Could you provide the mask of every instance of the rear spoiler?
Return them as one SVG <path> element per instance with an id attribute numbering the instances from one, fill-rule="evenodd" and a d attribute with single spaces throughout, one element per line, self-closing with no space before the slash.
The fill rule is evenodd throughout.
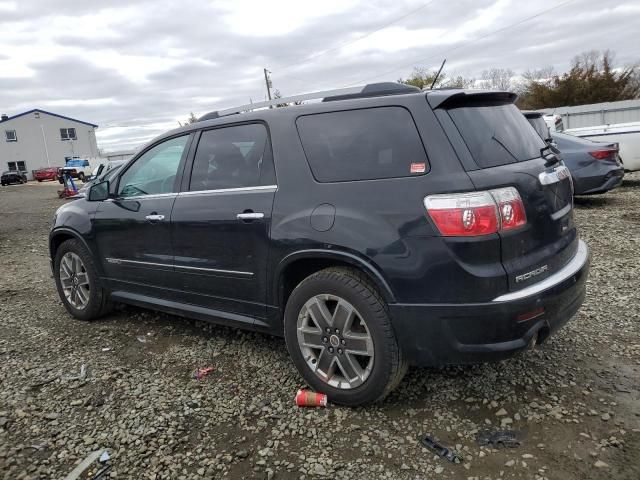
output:
<path id="1" fill-rule="evenodd" d="M 427 92 L 427 100 L 432 109 L 441 108 L 453 108 L 467 106 L 483 106 L 507 104 L 511 104 L 515 102 L 517 98 L 517 94 L 511 92 L 493 91 L 463 90 L 454 91 L 448 90 L 434 90 Z"/>

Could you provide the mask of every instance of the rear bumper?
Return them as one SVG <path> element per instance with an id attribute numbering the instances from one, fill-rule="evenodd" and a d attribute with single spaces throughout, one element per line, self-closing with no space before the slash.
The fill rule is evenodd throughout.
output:
<path id="1" fill-rule="evenodd" d="M 553 275 L 522 290 L 503 295 L 490 302 L 467 304 L 389 304 L 395 332 L 404 355 L 413 365 L 435 365 L 484 362 L 503 359 L 525 349 L 534 342 L 540 342 L 567 322 L 578 310 L 584 301 L 589 267 L 589 255 L 587 245 L 581 240 L 577 253 L 567 265 Z M 522 318 L 528 315 L 534 318 Z"/>
<path id="2" fill-rule="evenodd" d="M 599 165 L 596 169 L 589 167 L 579 170 L 574 175 L 574 186 L 576 195 L 583 195 L 604 193 L 617 187 L 622 183 L 624 175 L 624 170 L 622 166 L 609 166 Z"/>

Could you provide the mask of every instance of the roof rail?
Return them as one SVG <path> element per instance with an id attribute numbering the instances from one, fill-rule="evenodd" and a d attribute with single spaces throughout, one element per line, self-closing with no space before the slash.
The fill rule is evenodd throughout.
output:
<path id="1" fill-rule="evenodd" d="M 267 101 L 252 103 L 208 113 L 199 118 L 198 121 L 202 121 L 209 120 L 225 116 L 251 111 L 278 105 L 285 103 L 290 103 L 316 99 L 323 99 L 323 101 L 329 101 L 402 94 L 420 92 L 419 88 L 392 82 L 384 82 L 382 83 L 370 84 L 363 86 L 351 87 L 313 92 L 274 99 Z"/>

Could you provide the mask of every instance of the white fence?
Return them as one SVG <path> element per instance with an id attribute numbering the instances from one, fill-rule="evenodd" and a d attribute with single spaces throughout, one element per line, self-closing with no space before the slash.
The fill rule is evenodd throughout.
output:
<path id="1" fill-rule="evenodd" d="M 570 129 L 582 127 L 590 127 L 599 125 L 635 122 L 640 122 L 640 99 L 635 100 L 629 100 L 568 107 L 561 107 L 542 109 L 538 111 L 562 116 L 563 124 L 565 129 Z"/>

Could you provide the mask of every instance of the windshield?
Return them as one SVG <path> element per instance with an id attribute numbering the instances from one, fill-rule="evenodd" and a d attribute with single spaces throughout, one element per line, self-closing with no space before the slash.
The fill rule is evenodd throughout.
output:
<path id="1" fill-rule="evenodd" d="M 546 146 L 542 138 L 533 131 L 522 113 L 512 104 L 494 102 L 470 106 L 462 106 L 455 108 L 450 108 L 448 112 L 466 143 L 475 161 L 480 168 L 487 168 L 529 160 L 541 156 L 540 150 Z"/>

